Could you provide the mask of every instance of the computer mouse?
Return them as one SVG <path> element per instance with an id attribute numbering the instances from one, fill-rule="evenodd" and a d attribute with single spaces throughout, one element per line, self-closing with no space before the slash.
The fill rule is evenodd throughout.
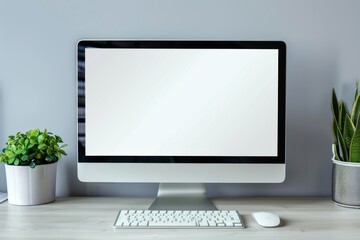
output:
<path id="1" fill-rule="evenodd" d="M 275 227 L 279 225 L 280 224 L 280 220 L 279 216 L 273 213 L 267 212 L 255 212 L 251 214 L 253 217 L 260 226 L 267 227 Z"/>

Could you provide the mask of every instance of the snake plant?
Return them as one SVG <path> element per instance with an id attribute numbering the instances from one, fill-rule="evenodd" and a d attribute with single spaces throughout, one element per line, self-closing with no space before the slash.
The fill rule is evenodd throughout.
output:
<path id="1" fill-rule="evenodd" d="M 348 162 L 360 162 L 360 118 L 359 120 L 360 112 L 360 95 L 358 89 L 358 81 L 356 87 L 352 108 L 350 114 L 343 100 L 338 101 L 335 90 L 333 88 L 332 97 L 332 107 L 333 117 L 332 128 L 334 139 L 334 150 L 335 159 Z"/>

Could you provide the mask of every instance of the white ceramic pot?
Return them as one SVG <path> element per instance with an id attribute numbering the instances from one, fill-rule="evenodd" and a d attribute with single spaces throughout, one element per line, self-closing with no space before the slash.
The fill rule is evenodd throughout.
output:
<path id="1" fill-rule="evenodd" d="M 21 166 L 5 165 L 7 182 L 8 202 L 15 205 L 35 205 L 47 203 L 51 202 L 55 200 L 56 180 L 56 169 L 57 163 L 53 163 L 51 164 L 38 165 L 34 168 L 30 168 L 29 166 Z"/>

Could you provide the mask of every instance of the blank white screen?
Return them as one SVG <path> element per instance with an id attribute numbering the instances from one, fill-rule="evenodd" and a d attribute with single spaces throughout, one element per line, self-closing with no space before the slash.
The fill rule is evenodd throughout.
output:
<path id="1" fill-rule="evenodd" d="M 262 49 L 109 49 L 87 48 L 85 53 L 86 105 L 86 155 L 127 156 L 277 156 L 278 92 L 278 50 Z"/>

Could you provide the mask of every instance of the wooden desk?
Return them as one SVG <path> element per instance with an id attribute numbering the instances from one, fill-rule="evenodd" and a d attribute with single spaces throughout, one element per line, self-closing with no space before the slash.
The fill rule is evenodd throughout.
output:
<path id="1" fill-rule="evenodd" d="M 56 202 L 49 204 L 29 207 L 9 205 L 7 202 L 0 204 L 0 240 L 23 239 L 45 240 L 58 239 L 94 239 L 98 240 L 115 239 L 212 239 L 220 240 L 233 239 L 345 239 L 360 239 L 360 210 L 343 208 L 336 205 L 328 198 L 310 198 L 306 197 L 294 198 L 264 198 L 214 199 L 214 203 L 222 210 L 232 209 L 239 210 L 243 217 L 246 225 L 245 229 L 234 230 L 200 229 L 141 229 L 113 230 L 112 226 L 119 209 L 146 209 L 154 199 L 147 198 L 120 198 L 73 197 L 69 198 L 58 198 Z M 281 226 L 276 228 L 261 228 L 252 218 L 250 214 L 255 211 L 270 211 L 279 214 L 282 220 Z"/>

